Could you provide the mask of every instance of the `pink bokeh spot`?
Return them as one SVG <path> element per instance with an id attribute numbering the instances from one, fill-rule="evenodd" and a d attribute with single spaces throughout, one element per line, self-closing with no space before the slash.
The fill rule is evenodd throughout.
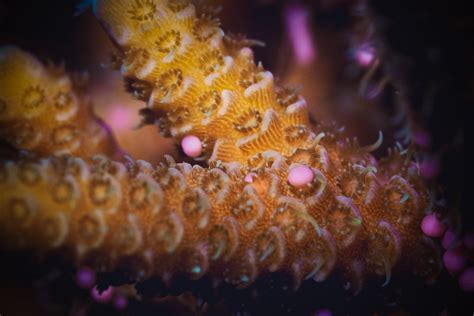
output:
<path id="1" fill-rule="evenodd" d="M 201 140 L 197 137 L 193 135 L 187 135 L 182 139 L 181 144 L 183 151 L 186 155 L 190 157 L 195 158 L 200 156 L 202 152 L 202 144 Z"/>
<path id="2" fill-rule="evenodd" d="M 357 49 L 355 53 L 355 58 L 358 64 L 363 67 L 367 67 L 371 65 L 375 58 L 375 50 L 373 47 L 368 44 L 361 44 Z"/>
<path id="3" fill-rule="evenodd" d="M 115 105 L 117 106 L 112 106 L 107 116 L 107 121 L 113 130 L 119 131 L 120 130 L 126 130 L 131 129 L 136 122 L 135 121 L 134 111 L 132 111 L 125 106 L 121 106 Z"/>
<path id="4" fill-rule="evenodd" d="M 107 303 L 111 301 L 113 294 L 114 290 L 112 286 L 109 286 L 108 288 L 101 292 L 95 287 L 91 289 L 91 296 L 96 302 L 101 303 Z"/>
<path id="5" fill-rule="evenodd" d="M 113 305 L 117 310 L 122 311 L 128 306 L 128 298 L 121 294 L 117 294 L 119 295 L 116 295 L 113 301 Z"/>
<path id="6" fill-rule="evenodd" d="M 429 214 L 424 217 L 422 221 L 421 226 L 423 233 L 431 237 L 440 237 L 444 234 L 445 228 L 444 224 L 439 221 L 435 214 Z"/>
<path id="7" fill-rule="evenodd" d="M 311 63 L 316 59 L 315 45 L 313 41 L 308 17 L 309 13 L 302 5 L 290 5 L 285 11 L 285 15 L 286 25 L 289 37 L 297 63 L 302 65 L 306 65 Z"/>
<path id="8" fill-rule="evenodd" d="M 316 311 L 317 312 L 313 315 L 316 316 L 332 316 L 332 312 L 328 309 L 323 309 Z"/>
<path id="9" fill-rule="evenodd" d="M 303 165 L 299 165 L 299 166 L 294 167 L 289 171 L 288 176 L 288 181 L 292 186 L 299 187 L 303 187 L 312 182 L 314 175 L 311 169 L 307 166 Z"/>
<path id="10" fill-rule="evenodd" d="M 459 241 L 457 238 L 456 234 L 452 228 L 449 228 L 445 233 L 443 238 L 442 243 L 443 248 L 447 250 L 455 248 L 459 245 Z"/>
<path id="11" fill-rule="evenodd" d="M 431 137 L 427 132 L 423 130 L 418 130 L 420 131 L 415 132 L 414 136 L 414 140 L 416 144 L 423 148 L 427 148 L 431 143 Z"/>
<path id="12" fill-rule="evenodd" d="M 96 281 L 96 278 L 95 271 L 90 268 L 86 267 L 81 267 L 76 273 L 76 282 L 80 288 L 87 289 L 93 287 Z"/>
<path id="13" fill-rule="evenodd" d="M 469 232 L 464 236 L 463 241 L 465 247 L 470 250 L 474 250 L 474 232 Z"/>
<path id="14" fill-rule="evenodd" d="M 423 177 L 427 179 L 434 179 L 439 173 L 440 169 L 440 165 L 439 161 L 435 158 L 427 158 L 421 162 L 420 167 L 420 171 Z"/>
<path id="15" fill-rule="evenodd" d="M 451 249 L 447 251 L 446 251 L 444 255 L 443 256 L 443 261 L 445 266 L 449 273 L 453 274 L 454 275 L 462 271 L 466 263 L 466 259 L 462 253 L 460 249 Z"/>
<path id="16" fill-rule="evenodd" d="M 459 285 L 462 290 L 468 292 L 474 292 L 474 267 L 470 267 L 463 271 L 463 273 L 459 276 L 458 283 Z"/>

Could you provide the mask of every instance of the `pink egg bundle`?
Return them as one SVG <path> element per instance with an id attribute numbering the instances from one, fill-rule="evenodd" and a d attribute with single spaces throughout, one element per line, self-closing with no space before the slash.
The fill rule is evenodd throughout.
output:
<path id="1" fill-rule="evenodd" d="M 474 251 L 474 233 L 472 232 L 465 235 L 462 241 L 458 238 L 455 232 L 452 228 L 446 230 L 444 225 L 435 214 L 428 214 L 422 219 L 421 228 L 425 235 L 435 238 L 442 238 L 441 242 L 445 252 L 443 255 L 443 262 L 446 269 L 453 277 L 457 277 L 459 286 L 463 291 L 470 292 L 474 292 L 474 267 L 466 267 L 467 262 L 466 253 Z"/>
<path id="2" fill-rule="evenodd" d="M 303 187 L 307 185 L 313 181 L 314 175 L 313 171 L 307 166 L 305 165 L 300 165 L 290 169 L 287 179 L 289 184 L 296 187 Z"/>
<path id="3" fill-rule="evenodd" d="M 196 136 L 192 135 L 187 135 L 182 139 L 181 144 L 182 149 L 185 154 L 190 157 L 195 158 L 196 158 L 200 156 L 202 152 L 202 143 L 200 139 Z"/>
<path id="4" fill-rule="evenodd" d="M 439 237 L 440 237 L 444 234 L 445 228 L 444 224 L 437 218 L 435 214 L 427 214 L 423 219 L 421 225 L 422 230 L 426 235 L 434 238 Z"/>

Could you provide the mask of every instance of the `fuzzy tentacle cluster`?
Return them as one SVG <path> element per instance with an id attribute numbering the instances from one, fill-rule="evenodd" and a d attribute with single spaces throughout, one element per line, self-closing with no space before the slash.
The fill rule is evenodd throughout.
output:
<path id="1" fill-rule="evenodd" d="M 120 272 L 137 281 L 157 276 L 170 283 L 175 275 L 184 274 L 195 280 L 207 274 L 218 284 L 223 281 L 245 288 L 259 277 L 278 271 L 292 274 L 295 289 L 305 279 L 324 280 L 335 268 L 344 271 L 356 293 L 367 276 L 385 275 L 388 282 L 392 269 L 409 270 L 431 281 L 440 271 L 440 256 L 434 243 L 423 235 L 419 225 L 425 213 L 434 211 L 435 207 L 414 163 L 397 151 L 382 161 L 376 161 L 365 148 L 345 141 L 334 131 L 309 126 L 304 101 L 301 97 L 274 85 L 271 73 L 254 64 L 248 41 L 233 39 L 223 35 L 215 19 L 197 13 L 193 4 L 171 1 L 137 0 L 96 1 L 94 11 L 120 49 L 116 62 L 137 97 L 147 102 L 147 118 L 157 119 L 163 132 L 179 139 L 189 134 L 196 135 L 207 144 L 202 159 L 210 162 L 207 168 L 176 163 L 168 158 L 167 163 L 154 168 L 144 161 L 117 163 L 100 156 L 88 159 L 57 157 L 3 163 L 0 175 L 0 219 L 3 247 L 33 249 L 43 254 L 52 251 L 73 259 L 76 265 L 88 265 L 104 272 Z M 287 180 L 292 167 L 306 165 L 313 174 L 312 181 L 301 187 L 292 186 Z"/>
<path id="2" fill-rule="evenodd" d="M 1 47 L 0 57 L 0 137 L 16 149 L 21 150 L 28 150 L 41 155 L 51 155 L 70 154 L 81 157 L 86 157 L 100 153 L 113 157 L 118 157 L 117 147 L 110 133 L 104 125 L 93 113 L 89 98 L 81 85 L 85 85 L 86 78 L 78 76 L 74 81 L 64 71 L 63 67 L 50 65 L 46 67 L 33 56 L 13 46 Z"/>

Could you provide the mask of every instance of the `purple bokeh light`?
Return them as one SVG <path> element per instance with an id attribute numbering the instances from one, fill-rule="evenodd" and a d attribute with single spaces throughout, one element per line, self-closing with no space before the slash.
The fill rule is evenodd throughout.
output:
<path id="1" fill-rule="evenodd" d="M 128 300 L 125 296 L 121 294 L 117 294 L 114 299 L 113 301 L 113 305 L 117 310 L 122 311 L 127 308 L 128 304 Z"/>
<path id="2" fill-rule="evenodd" d="M 112 286 L 109 286 L 108 288 L 101 292 L 99 291 L 97 287 L 92 288 L 91 291 L 91 296 L 96 302 L 101 303 L 106 303 L 110 302 L 113 296 L 113 294 L 114 290 Z"/>
<path id="3" fill-rule="evenodd" d="M 445 228 L 444 224 L 439 220 L 435 214 L 427 214 L 423 219 L 421 225 L 422 230 L 425 235 L 432 237 L 440 237 L 444 234 Z"/>
<path id="4" fill-rule="evenodd" d="M 453 249 L 459 246 L 460 242 L 457 237 L 456 233 L 455 232 L 452 228 L 449 228 L 445 233 L 443 238 L 442 243 L 443 248 L 447 250 L 452 249 Z"/>
<path id="5" fill-rule="evenodd" d="M 316 311 L 317 312 L 313 315 L 316 316 L 332 316 L 332 312 L 328 309 L 323 309 Z"/>
<path id="6" fill-rule="evenodd" d="M 458 280 L 459 285 L 461 289 L 467 292 L 474 292 L 474 267 L 470 267 L 463 271 Z"/>
<path id="7" fill-rule="evenodd" d="M 427 179 L 432 179 L 436 178 L 440 171 L 440 164 L 439 160 L 435 157 L 426 157 L 420 164 L 420 171 L 423 177 Z"/>
<path id="8" fill-rule="evenodd" d="M 91 288 L 95 285 L 96 279 L 95 271 L 88 267 L 81 267 L 76 273 L 76 282 L 80 288 L 87 289 Z"/>
<path id="9" fill-rule="evenodd" d="M 355 51 L 355 59 L 360 66 L 365 68 L 371 65 L 375 59 L 375 50 L 373 46 L 367 43 L 365 43 L 358 46 Z"/>
<path id="10" fill-rule="evenodd" d="M 114 131 L 127 130 L 133 128 L 136 123 L 135 119 L 135 110 L 125 106 L 115 105 L 108 111 L 106 121 L 111 127 Z"/>
<path id="11" fill-rule="evenodd" d="M 461 250 L 459 249 L 451 249 L 447 251 L 446 251 L 443 256 L 443 262 L 446 268 L 450 274 L 454 275 L 460 272 L 464 267 L 466 263 L 466 259 Z"/>
<path id="12" fill-rule="evenodd" d="M 286 25 L 289 37 L 297 63 L 303 65 L 311 64 L 316 58 L 315 44 L 313 41 L 308 17 L 310 13 L 303 6 L 294 4 L 286 8 L 284 13 L 285 17 Z"/>
<path id="13" fill-rule="evenodd" d="M 474 250 L 474 232 L 469 232 L 464 236 L 463 241 L 465 247 L 470 250 Z"/>

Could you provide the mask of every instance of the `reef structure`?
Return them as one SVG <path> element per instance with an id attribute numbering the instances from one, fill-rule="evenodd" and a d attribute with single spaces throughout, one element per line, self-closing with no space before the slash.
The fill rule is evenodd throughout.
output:
<path id="1" fill-rule="evenodd" d="M 335 270 L 341 270 L 348 278 L 354 294 L 361 290 L 365 277 L 385 276 L 385 285 L 389 282 L 392 270 L 410 271 L 431 282 L 441 270 L 440 254 L 434 241 L 423 234 L 420 226 L 425 214 L 438 212 L 416 163 L 396 149 L 379 162 L 370 153 L 377 145 L 363 147 L 342 137 L 338 130 L 321 125 L 310 126 L 304 99 L 292 91 L 275 85 L 273 75 L 254 62 L 249 40 L 224 35 L 216 18 L 186 2 L 146 0 L 102 0 L 94 2 L 94 12 L 118 48 L 113 63 L 122 72 L 127 86 L 134 96 L 146 102 L 144 123 L 157 123 L 163 134 L 174 137 L 179 144 L 187 135 L 197 137 L 202 143 L 202 155 L 195 158 L 206 163 L 205 167 L 176 162 L 167 156 L 165 163 L 155 167 L 143 161 L 115 162 L 101 155 L 85 158 L 66 156 L 4 161 L 0 171 L 0 229 L 3 249 L 27 249 L 46 255 L 53 252 L 71 260 L 76 267 L 85 265 L 102 272 L 119 272 L 133 282 L 157 276 L 169 284 L 179 274 L 194 279 L 209 276 L 215 285 L 225 282 L 240 288 L 248 287 L 258 278 L 276 272 L 285 272 L 292 276 L 292 286 L 296 290 L 305 278 L 322 282 Z"/>

